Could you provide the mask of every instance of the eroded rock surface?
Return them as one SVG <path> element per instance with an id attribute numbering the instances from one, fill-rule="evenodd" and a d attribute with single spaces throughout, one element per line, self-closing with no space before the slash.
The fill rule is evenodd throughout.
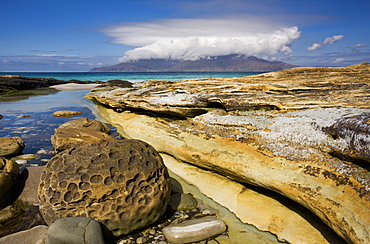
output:
<path id="1" fill-rule="evenodd" d="M 106 141 L 117 141 L 117 139 L 109 135 L 111 131 L 108 126 L 96 120 L 85 118 L 82 118 L 70 121 L 63 124 L 56 129 L 54 134 L 51 138 L 51 142 L 54 148 L 54 152 L 59 152 L 68 149 L 84 144 L 88 144 L 101 142 Z"/>
<path id="2" fill-rule="evenodd" d="M 0 157 L 4 157 L 17 155 L 21 153 L 25 146 L 25 144 L 23 140 L 19 137 L 2 137 L 4 138 L 0 138 Z"/>
<path id="3" fill-rule="evenodd" d="M 106 226 L 115 236 L 119 236 L 153 223 L 163 214 L 169 201 L 170 187 L 170 181 L 167 170 L 163 163 L 162 159 L 153 147 L 144 142 L 135 140 L 117 141 L 83 145 L 77 148 L 65 150 L 52 158 L 48 163 L 42 175 L 38 191 L 38 195 L 40 202 L 40 211 L 48 226 L 56 219 L 67 217 L 82 216 L 94 218 Z"/>
<path id="4" fill-rule="evenodd" d="M 158 151 L 171 155 L 180 160 L 214 171 L 238 181 L 256 185 L 272 190 L 292 199 L 309 209 L 319 217 L 339 235 L 351 243 L 370 243 L 370 224 L 368 216 L 370 209 L 370 177 L 367 169 L 333 154 L 335 150 L 343 151 L 347 147 L 346 138 L 335 138 L 322 131 L 344 117 L 355 116 L 370 112 L 369 90 L 370 82 L 370 63 L 343 68 L 298 68 L 248 77 L 215 79 L 189 80 L 179 82 L 155 81 L 148 81 L 134 88 L 117 89 L 111 91 L 90 93 L 87 97 L 104 105 L 98 107 L 103 117 L 112 124 L 117 126 L 123 135 L 143 140 L 154 146 Z M 164 114 L 177 116 L 163 116 Z"/>

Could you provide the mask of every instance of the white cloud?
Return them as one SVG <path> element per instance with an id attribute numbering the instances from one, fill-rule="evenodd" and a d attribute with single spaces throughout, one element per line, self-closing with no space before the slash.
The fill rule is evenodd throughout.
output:
<path id="1" fill-rule="evenodd" d="M 317 43 L 313 43 L 313 45 L 309 47 L 307 47 L 307 50 L 310 51 L 316 50 L 321 48 L 322 46 L 322 44 Z"/>
<path id="2" fill-rule="evenodd" d="M 329 37 L 325 38 L 324 42 L 322 43 L 325 44 L 333 44 L 333 43 L 343 39 L 344 37 L 344 35 L 334 35 L 333 37 Z"/>
<path id="3" fill-rule="evenodd" d="M 337 58 L 332 62 L 335 63 L 339 63 L 344 61 L 346 59 L 342 58 Z"/>
<path id="4" fill-rule="evenodd" d="M 244 18 L 242 19 L 170 19 L 147 23 L 123 23 L 111 26 L 103 30 L 106 35 L 112 38 L 111 42 L 128 46 L 137 47 L 132 50 L 127 51 L 120 61 L 121 62 L 132 60 L 156 58 L 194 60 L 205 57 L 222 55 L 237 54 L 249 56 L 262 54 L 273 55 L 280 53 L 288 55 L 292 55 L 291 44 L 301 35 L 297 27 L 283 27 L 279 24 L 254 18 Z"/>
<path id="5" fill-rule="evenodd" d="M 357 44 L 353 47 L 351 48 L 363 48 L 367 46 L 369 44 Z"/>
<path id="6" fill-rule="evenodd" d="M 308 51 L 313 51 L 321 48 L 325 45 L 328 44 L 332 44 L 338 41 L 343 39 L 346 36 L 342 35 L 335 35 L 331 37 L 326 37 L 324 41 L 321 43 L 313 43 L 313 45 L 308 47 L 307 48 Z"/>

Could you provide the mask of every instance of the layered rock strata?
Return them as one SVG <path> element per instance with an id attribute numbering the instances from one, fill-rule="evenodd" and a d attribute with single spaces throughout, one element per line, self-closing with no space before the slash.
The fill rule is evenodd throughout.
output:
<path id="1" fill-rule="evenodd" d="M 272 190 L 296 201 L 317 215 L 339 235 L 351 243 L 370 243 L 370 221 L 368 217 L 370 210 L 370 177 L 367 167 L 356 165 L 357 161 L 339 157 L 334 151 L 343 151 L 349 146 L 343 138 L 335 138 L 324 132 L 325 128 L 332 126 L 338 119 L 370 112 L 370 63 L 342 68 L 298 68 L 248 77 L 216 79 L 188 80 L 179 82 L 157 81 L 146 82 L 134 88 L 118 89 L 106 92 L 97 90 L 86 97 L 105 105 L 98 108 L 106 120 L 120 128 L 123 135 L 144 140 L 154 146 L 157 151 L 171 155 L 180 160 L 214 171 L 238 181 L 260 186 Z"/>

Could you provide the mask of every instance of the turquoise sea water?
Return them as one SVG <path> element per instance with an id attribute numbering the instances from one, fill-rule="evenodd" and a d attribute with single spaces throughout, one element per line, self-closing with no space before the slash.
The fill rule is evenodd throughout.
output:
<path id="1" fill-rule="evenodd" d="M 139 82 L 147 80 L 166 80 L 177 81 L 187 79 L 207 78 L 226 77 L 234 77 L 247 76 L 255 74 L 260 74 L 253 72 L 0 72 L 0 75 L 15 75 L 27 77 L 51 78 L 70 81 L 68 80 L 94 81 L 98 80 L 103 81 L 119 79 L 120 80 L 126 80 L 132 82 Z"/>

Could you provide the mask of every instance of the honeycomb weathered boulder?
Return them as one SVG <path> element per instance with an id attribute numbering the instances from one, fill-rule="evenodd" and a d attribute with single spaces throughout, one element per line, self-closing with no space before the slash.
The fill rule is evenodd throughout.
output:
<path id="1" fill-rule="evenodd" d="M 19 168 L 18 164 L 10 160 L 0 157 L 0 205 L 2 206 L 6 204 L 9 199 L 8 198 L 10 197 L 11 191 L 15 185 L 18 177 L 19 172 Z"/>
<path id="2" fill-rule="evenodd" d="M 67 122 L 63 124 L 56 129 L 54 134 L 51 138 L 51 142 L 53 145 L 55 153 L 84 144 L 98 143 L 104 141 L 116 141 L 117 139 L 109 135 L 111 131 L 108 126 L 96 120 L 86 118 L 82 118 Z"/>
<path id="3" fill-rule="evenodd" d="M 164 212 L 168 204 L 170 192 L 170 179 L 166 168 L 160 156 L 153 147 L 146 143 L 138 140 L 123 140 L 85 145 L 63 151 L 52 158 L 47 165 L 41 177 L 41 181 L 38 190 L 38 195 L 40 202 L 40 211 L 47 224 L 51 224 L 54 220 L 65 217 L 83 216 L 95 218 L 107 227 L 115 236 L 125 234 L 155 222 Z"/>

